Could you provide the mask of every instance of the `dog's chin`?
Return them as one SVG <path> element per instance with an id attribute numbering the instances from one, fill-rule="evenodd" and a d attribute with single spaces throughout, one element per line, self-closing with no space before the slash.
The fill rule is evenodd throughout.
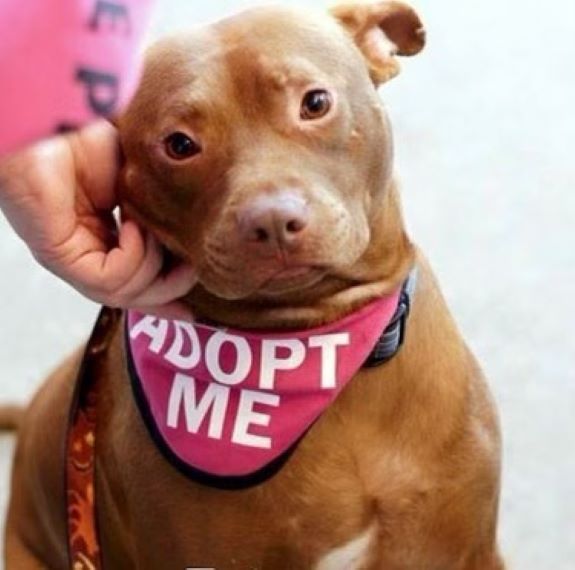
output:
<path id="1" fill-rule="evenodd" d="M 308 293 L 321 283 L 328 274 L 328 270 L 322 267 L 310 266 L 301 266 L 281 269 L 271 274 L 257 276 L 238 273 L 233 280 L 217 279 L 199 276 L 199 283 L 207 292 L 216 297 L 226 301 L 261 300 L 267 299 L 280 300 L 285 297 L 293 297 L 294 293 L 298 295 Z"/>
<path id="2" fill-rule="evenodd" d="M 327 273 L 326 269 L 315 267 L 296 267 L 280 271 L 262 284 L 255 293 L 261 297 L 275 298 L 301 291 L 307 291 L 317 285 L 323 280 Z"/>

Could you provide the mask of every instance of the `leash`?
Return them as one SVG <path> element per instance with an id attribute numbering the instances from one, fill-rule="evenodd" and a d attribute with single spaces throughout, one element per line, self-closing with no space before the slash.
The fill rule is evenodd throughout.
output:
<path id="1" fill-rule="evenodd" d="M 65 489 L 67 520 L 68 557 L 70 570 L 101 570 L 102 566 L 96 510 L 96 462 L 97 416 L 100 370 L 103 358 L 121 318 L 121 310 L 102 307 L 86 347 L 78 374 L 70 413 L 66 443 L 65 474 Z"/>
<path id="2" fill-rule="evenodd" d="M 96 509 L 96 454 L 99 383 L 103 358 L 121 319 L 122 310 L 102 307 L 86 347 L 77 377 L 75 391 L 71 407 L 66 445 L 65 490 L 67 513 L 67 530 L 69 565 L 70 570 L 103 570 Z M 381 365 L 391 359 L 399 351 L 405 336 L 405 330 L 417 277 L 415 268 L 403 284 L 397 308 L 389 324 L 384 330 L 363 366 L 369 368 Z"/>

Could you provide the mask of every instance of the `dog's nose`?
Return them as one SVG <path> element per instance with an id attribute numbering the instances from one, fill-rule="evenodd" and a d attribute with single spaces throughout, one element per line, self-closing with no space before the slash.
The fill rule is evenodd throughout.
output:
<path id="1" fill-rule="evenodd" d="M 258 197 L 246 204 L 238 214 L 238 222 L 241 235 L 246 241 L 274 247 L 283 247 L 297 244 L 300 240 L 303 233 L 308 224 L 309 216 L 308 208 L 305 200 L 296 194 L 287 191 L 286 193 Z"/>

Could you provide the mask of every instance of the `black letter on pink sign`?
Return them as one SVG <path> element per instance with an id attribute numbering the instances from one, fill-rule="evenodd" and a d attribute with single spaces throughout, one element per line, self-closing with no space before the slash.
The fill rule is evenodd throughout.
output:
<path id="1" fill-rule="evenodd" d="M 124 19 L 125 23 L 125 30 L 126 34 L 130 34 L 131 30 L 130 22 L 127 7 L 121 3 L 108 0 L 98 0 L 91 18 L 89 22 L 89 27 L 95 31 L 99 31 L 103 17 L 107 12 L 112 23 L 112 29 L 116 30 L 116 20 Z"/>
<path id="2" fill-rule="evenodd" d="M 76 78 L 85 83 L 88 90 L 88 102 L 91 110 L 98 115 L 109 115 L 115 111 L 119 96 L 118 87 L 118 78 L 112 74 L 85 68 L 81 68 L 77 70 Z"/>
<path id="3" fill-rule="evenodd" d="M 75 124 L 64 122 L 58 124 L 54 130 L 55 135 L 56 134 L 64 134 L 75 131 L 79 126 Z"/>

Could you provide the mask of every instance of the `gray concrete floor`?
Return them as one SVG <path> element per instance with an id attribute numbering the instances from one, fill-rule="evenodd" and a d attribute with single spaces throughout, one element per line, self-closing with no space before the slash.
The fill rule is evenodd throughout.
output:
<path id="1" fill-rule="evenodd" d="M 575 564 L 575 337 L 573 333 L 575 265 L 573 226 L 575 210 L 575 62 L 575 3 L 560 0 L 548 5 L 530 0 L 460 0 L 456 2 L 420 0 L 417 4 L 427 24 L 430 39 L 425 53 L 404 63 L 402 75 L 380 91 L 395 124 L 398 174 L 403 182 L 405 208 L 413 236 L 430 256 L 461 329 L 483 364 L 500 407 L 505 442 L 505 458 L 500 536 L 510 567 L 522 570 L 573 570 Z M 37 267 L 4 223 L 0 224 L 3 314 L 0 329 L 0 399 L 26 401 L 49 369 L 86 336 L 97 308 Z M 161 1 L 153 33 L 168 31 L 176 25 L 199 23 L 254 2 L 218 1 L 200 4 L 183 0 Z M 12 441 L 6 437 L 0 438 L 0 508 L 5 507 Z"/>

